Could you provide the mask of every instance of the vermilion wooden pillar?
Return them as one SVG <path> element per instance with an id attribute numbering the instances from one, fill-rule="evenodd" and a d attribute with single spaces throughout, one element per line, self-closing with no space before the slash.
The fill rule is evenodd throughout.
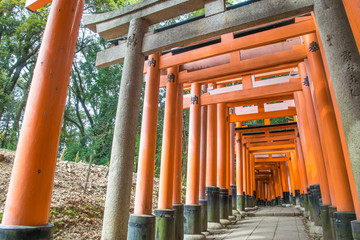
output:
<path id="1" fill-rule="evenodd" d="M 201 106 L 201 136 L 200 157 L 200 179 L 199 198 L 202 199 L 206 199 L 206 161 L 207 155 L 206 157 L 207 149 L 207 106 Z M 202 93 L 208 92 L 207 91 L 207 86 L 206 84 L 202 86 Z"/>
<path id="2" fill-rule="evenodd" d="M 173 196 L 173 205 L 176 204 L 181 204 L 182 202 L 181 196 L 182 192 L 181 190 L 182 186 L 181 179 L 182 181 L 182 138 L 183 116 L 183 84 L 179 84 L 178 86 L 177 101 L 176 117 L 175 134 L 175 140 L 174 163 L 174 169 Z"/>
<path id="3" fill-rule="evenodd" d="M 198 83 L 193 83 L 191 86 L 190 116 L 189 123 L 189 138 L 188 153 L 187 176 L 186 205 L 195 205 L 199 203 L 199 184 L 200 162 L 200 144 L 201 122 L 201 107 L 200 103 L 201 85 Z"/>
<path id="4" fill-rule="evenodd" d="M 318 128 L 311 95 L 310 88 L 309 80 L 306 73 L 305 64 L 301 62 L 298 66 L 300 77 L 303 82 L 303 92 L 299 94 L 299 101 L 303 101 L 302 105 L 306 108 L 306 116 L 308 119 L 309 127 L 312 134 L 311 139 L 313 143 L 315 150 L 316 157 L 315 159 L 318 167 L 320 178 L 321 191 L 322 201 L 323 205 L 332 205 L 332 200 L 330 194 L 331 176 L 327 158 L 324 158 L 327 156 L 323 151 L 322 145 L 320 139 L 319 130 Z"/>
<path id="5" fill-rule="evenodd" d="M 48 224 L 55 169 L 63 117 L 67 95 L 70 75 L 84 4 L 84 0 L 57 0 L 53 2 L 47 23 L 35 69 L 27 103 L 13 167 L 3 218 L 2 225 L 37 226 Z"/>
<path id="6" fill-rule="evenodd" d="M 141 136 L 140 143 L 138 169 L 134 213 L 142 215 L 152 215 L 152 209 L 153 185 L 156 148 L 156 140 L 157 122 L 158 112 L 159 90 L 160 81 L 159 60 L 159 54 L 154 54 L 149 56 L 149 65 L 146 77 L 146 84 L 144 98 L 144 104 L 142 118 Z"/>
<path id="7" fill-rule="evenodd" d="M 341 145 L 341 142 L 331 98 L 328 89 L 326 81 L 326 77 L 321 56 L 320 54 L 319 47 L 315 34 L 304 35 L 305 44 L 308 50 L 308 59 L 311 72 L 316 99 L 320 113 L 320 117 L 322 125 L 326 131 L 324 131 L 324 139 L 329 156 L 333 156 L 329 160 L 331 175 L 333 177 L 334 181 L 333 180 L 336 202 L 338 211 L 350 212 L 354 212 L 354 208 L 349 181 L 346 168 L 344 157 Z"/>

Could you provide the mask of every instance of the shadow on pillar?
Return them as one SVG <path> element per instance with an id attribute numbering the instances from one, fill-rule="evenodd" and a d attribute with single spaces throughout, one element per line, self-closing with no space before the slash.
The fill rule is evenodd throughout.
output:
<path id="1" fill-rule="evenodd" d="M 154 240 L 155 238 L 155 216 L 151 215 L 143 215 L 131 214 L 129 219 L 128 234 L 127 239 L 130 240 L 135 239 Z"/>
<path id="2" fill-rule="evenodd" d="M 0 239 L 3 240 L 16 240 L 31 239 L 52 240 L 53 238 L 54 229 L 54 225 L 50 224 L 46 225 L 40 226 L 10 226 L 0 225 Z"/>

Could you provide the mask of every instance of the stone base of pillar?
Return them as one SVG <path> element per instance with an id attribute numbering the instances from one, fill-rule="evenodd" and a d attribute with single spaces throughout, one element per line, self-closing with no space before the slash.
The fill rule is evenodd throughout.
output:
<path id="1" fill-rule="evenodd" d="M 245 199 L 244 204 L 245 202 L 245 208 L 249 208 L 250 207 L 249 204 L 249 195 L 245 195 L 244 201 Z"/>
<path id="2" fill-rule="evenodd" d="M 277 198 L 277 203 L 278 205 L 282 205 L 282 199 L 279 195 Z"/>
<path id="3" fill-rule="evenodd" d="M 182 204 L 173 204 L 173 208 L 175 211 L 175 240 L 182 240 L 184 235 L 184 205 Z M 136 239 L 135 237 L 134 239 Z"/>
<path id="4" fill-rule="evenodd" d="M 205 236 L 201 233 L 202 227 L 201 205 L 184 205 L 184 239 L 205 239 Z"/>
<path id="5" fill-rule="evenodd" d="M 201 207 L 201 232 L 206 232 L 208 227 L 208 216 L 207 212 L 208 206 L 208 201 L 203 199 L 201 199 L 199 200 L 199 204 Z"/>
<path id="6" fill-rule="evenodd" d="M 283 192 L 283 196 L 284 204 L 289 204 L 290 202 L 290 193 L 288 192 Z"/>
<path id="7" fill-rule="evenodd" d="M 155 232 L 155 236 L 156 240 L 160 240 L 175 239 L 175 210 L 173 209 L 157 209 L 153 212 L 155 213 L 156 221 Z"/>
<path id="8" fill-rule="evenodd" d="M 219 223 L 220 225 L 220 206 L 219 193 L 220 189 L 218 187 L 210 186 L 211 187 L 206 187 L 206 199 L 208 202 L 208 211 L 207 209 L 208 217 L 208 222 Z M 209 229 L 209 224 L 208 227 Z"/>
<path id="9" fill-rule="evenodd" d="M 225 224 L 226 226 L 227 222 L 231 223 L 230 222 L 228 219 L 229 217 L 229 198 L 228 189 L 227 189 L 223 188 L 225 189 L 220 189 L 220 223 Z M 223 220 L 227 220 L 228 221 L 221 221 Z"/>
<path id="10" fill-rule="evenodd" d="M 300 190 L 295 190 L 295 205 L 300 205 Z"/>
<path id="11" fill-rule="evenodd" d="M 232 215 L 233 217 L 232 212 L 232 197 L 233 196 L 229 195 L 228 200 L 228 209 L 229 207 L 228 211 L 229 219 Z"/>
<path id="12" fill-rule="evenodd" d="M 237 195 L 237 210 L 241 212 L 244 212 L 245 210 L 245 196 L 243 195 Z"/>
<path id="13" fill-rule="evenodd" d="M 271 202 L 271 206 L 276 206 L 276 199 L 272 199 Z"/>
<path id="14" fill-rule="evenodd" d="M 352 232 L 353 238 L 355 240 L 360 240 L 360 220 L 353 220 L 355 221 L 351 221 Z"/>
<path id="15" fill-rule="evenodd" d="M 54 226 L 55 225 L 49 224 L 46 225 L 38 226 L 12 226 L 0 225 L 0 239 L 3 240 L 15 240 L 32 239 L 53 240 Z"/>
<path id="16" fill-rule="evenodd" d="M 127 239 L 129 240 L 134 239 L 139 239 L 154 240 L 155 238 L 155 216 L 151 215 L 143 215 L 131 214 L 129 218 L 128 231 Z"/>
<path id="17" fill-rule="evenodd" d="M 332 232 L 332 239 L 336 239 L 335 232 L 335 222 L 334 213 L 337 212 L 337 207 L 335 206 L 329 206 L 329 215 L 330 221 Z"/>
<path id="18" fill-rule="evenodd" d="M 320 206 L 321 212 L 322 227 L 323 231 L 323 238 L 326 239 L 332 240 L 332 232 L 330 220 L 329 211 L 329 205 L 322 205 Z"/>
<path id="19" fill-rule="evenodd" d="M 232 200 L 232 210 L 236 210 L 237 208 L 237 192 L 236 185 L 231 185 L 230 188 L 230 192 Z"/>
<path id="20" fill-rule="evenodd" d="M 320 200 L 321 198 L 320 185 L 317 184 L 315 185 L 310 186 L 311 196 L 311 205 L 313 210 L 312 215 L 311 215 L 316 226 L 321 226 L 322 224 L 320 213 Z"/>
<path id="21" fill-rule="evenodd" d="M 333 217 L 334 215 L 335 223 L 335 238 L 338 239 L 352 239 L 352 234 L 351 221 L 356 220 L 356 216 L 355 212 L 334 212 Z"/>

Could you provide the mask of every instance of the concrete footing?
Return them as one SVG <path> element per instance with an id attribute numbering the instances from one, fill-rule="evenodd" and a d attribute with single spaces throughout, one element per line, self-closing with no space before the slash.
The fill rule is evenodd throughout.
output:
<path id="1" fill-rule="evenodd" d="M 220 223 L 225 224 L 227 223 L 222 223 L 221 220 L 225 220 L 230 221 L 228 220 L 229 216 L 229 198 L 228 189 L 220 189 Z"/>
<path id="2" fill-rule="evenodd" d="M 164 240 L 175 239 L 175 210 L 173 209 L 157 209 L 154 211 L 156 219 L 155 234 L 155 239 L 158 240 Z"/>
<path id="3" fill-rule="evenodd" d="M 3 240 L 17 240 L 30 239 L 53 240 L 54 226 L 55 225 L 49 224 L 46 225 L 40 226 L 12 226 L 0 225 L 0 239 Z"/>
<path id="4" fill-rule="evenodd" d="M 335 222 L 334 213 L 337 212 L 337 207 L 335 206 L 329 206 L 329 215 L 331 227 L 332 233 L 332 238 L 335 239 L 336 239 L 335 236 L 336 238 L 335 233 Z"/>
<path id="5" fill-rule="evenodd" d="M 245 211 L 245 195 L 237 195 L 237 210 L 241 212 L 241 211 Z"/>
<path id="6" fill-rule="evenodd" d="M 335 238 L 338 239 L 353 239 L 352 230 L 351 221 L 356 220 L 356 216 L 355 212 L 334 212 L 333 217 L 334 215 L 335 223 Z"/>
<path id="7" fill-rule="evenodd" d="M 205 239 L 205 236 L 201 233 L 202 231 L 202 225 L 201 206 L 199 205 L 185 205 L 184 208 L 184 239 Z"/>
<path id="8" fill-rule="evenodd" d="M 135 239 L 154 240 L 155 238 L 155 216 L 151 215 L 143 215 L 131 214 L 129 218 L 129 222 L 127 239 L 130 240 Z"/>
<path id="9" fill-rule="evenodd" d="M 173 208 L 175 211 L 175 240 L 182 240 L 184 235 L 184 208 L 183 204 L 173 204 Z"/>
<path id="10" fill-rule="evenodd" d="M 237 192 L 236 185 L 231 185 L 230 188 L 230 192 L 232 200 L 231 203 L 232 201 L 232 210 L 236 210 L 237 208 Z"/>
<path id="11" fill-rule="evenodd" d="M 219 193 L 220 189 L 217 187 L 209 186 L 211 187 L 206 187 L 206 199 L 208 202 L 208 206 L 207 210 L 208 216 L 208 222 L 217 223 L 221 224 L 220 223 L 220 206 Z M 208 227 L 209 229 L 209 224 Z"/>
<path id="12" fill-rule="evenodd" d="M 199 199 L 199 204 L 201 207 L 201 232 L 205 232 L 207 231 L 208 221 L 207 208 L 208 210 L 208 201 L 206 200 L 201 199 L 200 201 Z"/>
<path id="13" fill-rule="evenodd" d="M 313 211 L 312 212 L 312 219 L 317 227 L 322 225 L 322 222 L 320 214 L 320 200 L 321 198 L 320 185 L 316 184 L 317 185 L 312 185 L 310 186 L 311 198 L 311 206 Z"/>
<path id="14" fill-rule="evenodd" d="M 353 239 L 356 240 L 360 240 L 360 220 L 353 220 L 355 221 L 351 221 L 352 233 Z"/>
<path id="15" fill-rule="evenodd" d="M 288 192 L 283 192 L 283 198 L 284 202 L 282 203 L 289 204 L 290 204 L 290 193 Z"/>
<path id="16" fill-rule="evenodd" d="M 320 210 L 321 214 L 322 225 L 323 233 L 323 238 L 327 240 L 331 240 L 333 239 L 332 232 L 331 224 L 330 220 L 329 209 L 329 205 L 322 205 L 320 206 L 321 212 Z"/>

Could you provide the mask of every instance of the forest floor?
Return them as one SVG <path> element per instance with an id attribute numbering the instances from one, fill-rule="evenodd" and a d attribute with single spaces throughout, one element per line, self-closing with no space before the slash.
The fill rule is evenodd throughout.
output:
<path id="1" fill-rule="evenodd" d="M 50 214 L 50 223 L 54 224 L 55 228 L 55 239 L 59 240 L 64 239 L 85 239 L 89 240 L 94 239 L 100 239 L 106 192 L 108 167 L 104 166 L 92 165 L 86 193 L 84 195 L 84 187 L 89 164 L 80 162 L 79 163 L 71 162 L 58 161 L 56 167 L 56 172 Z M 0 223 L 3 214 L 10 177 L 14 159 L 16 153 L 11 151 L 0 149 Z M 159 180 L 155 178 L 154 184 L 153 208 L 157 208 L 158 190 L 158 184 Z M 134 173 L 133 178 L 130 213 L 133 213 L 136 175 Z"/>

